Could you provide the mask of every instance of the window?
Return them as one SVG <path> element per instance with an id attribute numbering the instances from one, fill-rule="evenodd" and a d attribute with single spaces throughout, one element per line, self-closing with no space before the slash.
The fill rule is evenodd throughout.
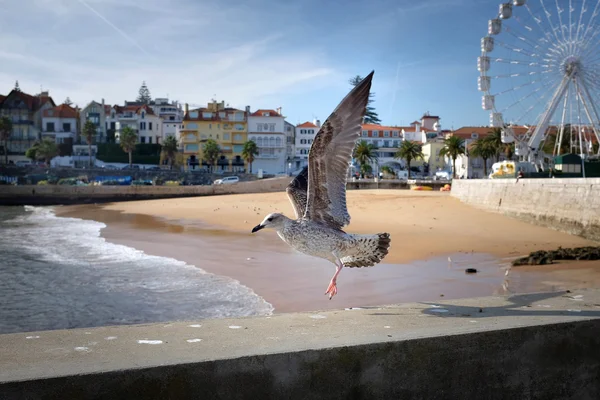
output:
<path id="1" fill-rule="evenodd" d="M 376 130 L 375 129 L 372 133 L 372 137 L 377 137 L 379 136 L 379 132 Z"/>
<path id="2" fill-rule="evenodd" d="M 141 116 L 142 119 L 146 118 L 145 117 L 145 113 L 146 112 L 142 111 Z"/>
<path id="3" fill-rule="evenodd" d="M 257 132 L 262 132 L 263 124 L 259 123 L 256 126 Z"/>
<path id="4" fill-rule="evenodd" d="M 46 127 L 46 131 L 49 132 L 54 132 L 55 130 L 54 122 L 47 122 Z"/>
<path id="5" fill-rule="evenodd" d="M 69 123 L 63 123 L 63 132 L 71 132 L 71 124 Z"/>
<path id="6" fill-rule="evenodd" d="M 185 137 L 185 141 L 196 141 L 196 136 L 193 134 L 186 134 Z"/>
<path id="7" fill-rule="evenodd" d="M 223 136 L 223 140 L 230 140 L 230 134 L 228 133 L 224 133 Z"/>
<path id="8" fill-rule="evenodd" d="M 140 122 L 140 127 L 139 129 L 141 130 L 145 130 L 146 128 L 146 122 Z"/>
<path id="9" fill-rule="evenodd" d="M 148 139 L 148 143 L 151 144 L 152 144 L 152 136 L 149 136 Z"/>
<path id="10" fill-rule="evenodd" d="M 477 139 L 479 135 L 477 133 L 474 132 L 471 134 L 471 138 L 476 139 Z"/>
<path id="11" fill-rule="evenodd" d="M 384 137 L 389 137 L 389 131 L 384 131 Z"/>
<path id="12" fill-rule="evenodd" d="M 362 131 L 362 137 L 368 137 L 368 131 Z"/>
<path id="13" fill-rule="evenodd" d="M 207 119 L 212 118 L 212 113 L 208 112 L 203 112 L 202 115 L 203 118 Z"/>
<path id="14" fill-rule="evenodd" d="M 274 132 L 275 130 L 275 125 L 274 123 L 270 123 L 269 126 L 269 130 L 270 132 Z"/>
<path id="15" fill-rule="evenodd" d="M 140 142 L 142 143 L 146 143 L 146 138 L 145 136 L 141 136 L 140 138 Z"/>
<path id="16" fill-rule="evenodd" d="M 190 111 L 189 116 L 191 118 L 198 118 L 198 112 L 196 111 Z"/>
<path id="17" fill-rule="evenodd" d="M 234 140 L 237 141 L 242 141 L 243 139 L 241 134 L 235 134 L 234 136 Z"/>
<path id="18" fill-rule="evenodd" d="M 184 150 L 187 152 L 197 152 L 199 149 L 199 145 L 197 144 L 186 144 Z"/>
<path id="19" fill-rule="evenodd" d="M 397 131 L 393 131 L 393 132 L 392 136 L 395 137 L 399 137 L 399 132 Z"/>
<path id="20" fill-rule="evenodd" d="M 281 147 L 282 143 L 281 144 L 281 139 L 282 138 L 278 137 L 276 139 L 276 147 Z"/>
<path id="21" fill-rule="evenodd" d="M 147 123 L 149 124 L 149 130 L 152 130 L 152 122 Z"/>
<path id="22" fill-rule="evenodd" d="M 269 117 L 270 115 L 270 113 L 268 112 L 263 112 L 262 115 L 266 117 Z"/>

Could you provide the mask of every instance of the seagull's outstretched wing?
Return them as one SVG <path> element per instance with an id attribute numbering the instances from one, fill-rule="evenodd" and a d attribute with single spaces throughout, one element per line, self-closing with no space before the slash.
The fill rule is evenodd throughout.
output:
<path id="1" fill-rule="evenodd" d="M 305 213 L 307 200 L 308 176 L 308 167 L 304 167 L 300 173 L 294 178 L 286 188 L 286 192 L 294 209 L 297 219 L 302 217 Z"/>
<path id="2" fill-rule="evenodd" d="M 361 124 L 365 113 L 374 70 L 360 82 L 341 102 L 325 122 L 316 136 L 309 152 L 308 163 L 308 180 L 307 203 L 304 218 L 325 223 L 339 229 L 350 222 L 350 216 L 347 210 L 346 201 L 346 179 L 355 143 L 361 132 Z"/>

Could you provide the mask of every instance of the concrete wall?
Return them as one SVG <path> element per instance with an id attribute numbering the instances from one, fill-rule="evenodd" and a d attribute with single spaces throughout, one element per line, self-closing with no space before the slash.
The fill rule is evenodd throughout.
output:
<path id="1" fill-rule="evenodd" d="M 80 186 L 60 185 L 22 185 L 17 186 L 9 185 L 0 186 L 0 205 L 46 205 L 95 203 L 167 198 L 249 193 L 283 191 L 291 179 L 286 177 L 269 179 L 225 185 L 183 186 Z"/>
<path id="2" fill-rule="evenodd" d="M 546 399 L 598 400 L 600 392 L 600 308 L 594 306 L 600 299 L 598 290 L 583 290 L 566 295 L 562 292 L 446 301 L 432 305 L 425 303 L 312 313 L 283 314 L 266 317 L 223 319 L 114 327 L 0 335 L 0 399 L 353 399 L 459 399 L 463 400 Z M 581 296 L 582 302 L 573 301 L 574 296 Z"/>
<path id="3" fill-rule="evenodd" d="M 568 179 L 522 179 L 517 182 L 513 179 L 453 180 L 451 195 L 468 204 L 488 210 L 519 218 L 534 223 L 594 240 L 600 241 L 600 178 L 570 178 Z"/>

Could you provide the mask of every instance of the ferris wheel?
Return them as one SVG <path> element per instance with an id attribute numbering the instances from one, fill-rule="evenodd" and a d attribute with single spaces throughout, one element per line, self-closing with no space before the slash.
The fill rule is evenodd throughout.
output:
<path id="1" fill-rule="evenodd" d="M 481 54 L 478 58 L 478 89 L 482 92 L 482 108 L 490 113 L 490 126 L 502 128 L 502 141 L 506 143 L 515 142 L 515 153 L 522 159 L 537 163 L 544 155 L 542 149 L 545 139 L 551 134 L 557 136 L 552 154 L 576 153 L 585 158 L 593 154 L 600 137 L 600 0 L 514 0 L 510 2 L 500 4 L 497 16 L 488 21 L 488 33 L 481 40 Z M 515 134 L 518 126 L 526 126 L 525 134 Z"/>

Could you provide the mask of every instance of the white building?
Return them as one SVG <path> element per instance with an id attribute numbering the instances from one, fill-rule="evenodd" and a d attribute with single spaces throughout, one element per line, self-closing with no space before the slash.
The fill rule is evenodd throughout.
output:
<path id="1" fill-rule="evenodd" d="M 373 124 L 363 124 L 360 139 L 377 147 L 377 153 L 378 157 L 377 162 L 372 164 L 373 173 L 377 173 L 379 168 L 385 165 L 389 166 L 396 170 L 400 169 L 403 165 L 403 161 L 394 158 L 403 139 L 400 128 Z M 358 168 L 357 164 L 354 168 Z"/>
<path id="2" fill-rule="evenodd" d="M 78 113 L 76 109 L 66 104 L 63 104 L 43 111 L 42 120 L 42 138 L 51 138 L 58 144 L 69 143 L 74 144 L 77 136 L 78 126 Z"/>
<path id="3" fill-rule="evenodd" d="M 284 121 L 284 133 L 286 137 L 286 155 L 287 171 L 292 173 L 296 155 L 295 150 L 295 126 L 287 121 Z"/>
<path id="4" fill-rule="evenodd" d="M 174 101 L 170 103 L 167 98 L 157 98 L 149 104 L 155 115 L 161 118 L 162 127 L 161 128 L 162 136 L 161 141 L 164 141 L 165 138 L 169 136 L 175 136 L 179 141 L 180 135 L 180 129 L 182 128 L 182 124 L 184 112 L 182 107 L 179 103 Z"/>
<path id="5" fill-rule="evenodd" d="M 295 147 L 295 155 L 294 165 L 292 166 L 292 170 L 299 170 L 308 164 L 308 154 L 315 137 L 319 130 L 321 125 L 319 120 L 314 120 L 314 122 L 305 122 L 296 126 Z"/>
<path id="6" fill-rule="evenodd" d="M 258 155 L 256 155 L 251 169 L 255 172 L 262 168 L 263 173 L 273 174 L 286 173 L 286 145 L 285 124 L 284 117 L 276 111 L 267 109 L 260 109 L 248 115 L 248 139 L 255 142 L 258 148 Z"/>
<path id="7" fill-rule="evenodd" d="M 144 105 L 140 106 L 136 105 L 121 106 L 115 105 L 111 109 L 108 119 L 108 124 L 115 127 L 117 140 L 123 128 L 127 126 L 133 129 L 138 135 L 138 143 L 160 144 L 163 136 L 162 131 L 162 119 L 155 114 L 152 108 L 148 105 Z"/>

